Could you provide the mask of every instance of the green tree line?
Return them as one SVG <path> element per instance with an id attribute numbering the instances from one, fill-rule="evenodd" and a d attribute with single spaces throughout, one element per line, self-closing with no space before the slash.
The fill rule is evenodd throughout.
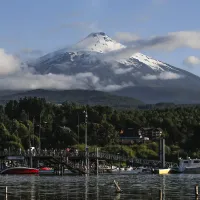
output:
<path id="1" fill-rule="evenodd" d="M 177 159 L 178 156 L 183 156 L 200 157 L 199 143 L 200 135 L 200 106 L 180 107 L 145 110 L 134 109 L 124 110 L 116 110 L 111 107 L 98 105 L 99 106 L 85 106 L 73 103 L 64 102 L 62 105 L 51 104 L 44 99 L 34 98 L 23 98 L 18 101 L 14 100 L 10 101 L 4 106 L 0 106 L 0 150 L 8 149 L 28 149 L 29 145 L 39 147 L 39 138 L 41 138 L 41 148 L 52 149 L 52 148 L 63 149 L 69 146 L 78 145 L 77 147 L 82 148 L 80 144 L 84 144 L 85 126 L 85 118 L 84 109 L 88 111 L 88 145 L 93 146 L 98 146 L 107 151 L 114 152 L 122 152 L 121 153 L 144 158 L 158 158 L 158 141 L 153 141 L 142 144 L 134 144 L 130 146 L 124 146 L 120 145 L 119 130 L 130 127 L 160 127 L 163 131 L 166 141 L 166 155 L 170 160 Z"/>

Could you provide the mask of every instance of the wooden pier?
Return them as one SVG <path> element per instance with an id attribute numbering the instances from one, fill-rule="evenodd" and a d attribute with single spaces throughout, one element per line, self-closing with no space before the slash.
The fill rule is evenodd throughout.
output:
<path id="1" fill-rule="evenodd" d="M 88 173 L 92 174 L 101 173 L 99 166 L 99 162 L 103 162 L 105 165 L 110 166 L 115 165 L 119 165 L 119 163 L 124 162 L 129 163 L 129 165 L 138 166 L 158 167 L 162 164 L 160 160 L 149 160 L 136 158 L 132 158 L 115 154 L 111 154 L 106 152 L 97 151 L 88 153 L 89 171 L 87 172 L 85 163 L 85 159 L 86 153 L 84 152 L 70 153 L 63 150 L 41 150 L 39 154 L 37 151 L 10 152 L 12 151 L 6 152 L 0 152 L 0 166 L 2 170 L 5 166 L 5 162 L 9 162 L 10 166 L 16 166 L 16 163 L 23 165 L 26 165 L 32 167 L 39 167 L 41 162 L 46 166 L 52 167 L 55 171 L 55 174 L 64 175 L 64 169 L 67 169 L 76 174 L 84 174 Z M 165 162 L 166 167 L 171 167 L 176 166 L 176 163 L 169 162 Z"/>

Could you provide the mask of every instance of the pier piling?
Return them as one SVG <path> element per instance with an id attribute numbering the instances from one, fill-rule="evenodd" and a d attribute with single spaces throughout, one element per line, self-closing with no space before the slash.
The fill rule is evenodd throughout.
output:
<path id="1" fill-rule="evenodd" d="M 198 184 L 196 184 L 195 187 L 195 195 L 197 198 L 199 194 L 198 189 Z"/>
<path id="2" fill-rule="evenodd" d="M 121 193 L 122 191 L 120 187 L 119 186 L 118 181 L 117 183 L 114 179 L 114 183 L 116 188 L 116 193 Z"/>
<path id="3" fill-rule="evenodd" d="M 5 194 L 9 193 L 8 192 L 7 193 L 8 189 L 6 185 L 5 190 Z"/>
<path id="4" fill-rule="evenodd" d="M 5 190 L 5 200 L 8 200 L 8 187 L 6 185 Z"/>
<path id="5" fill-rule="evenodd" d="M 163 200 L 163 190 L 161 188 L 159 191 L 159 200 Z"/>
<path id="6" fill-rule="evenodd" d="M 96 150 L 96 162 L 97 160 L 96 167 L 97 165 L 96 169 L 96 173 L 98 176 L 99 170 L 99 159 L 98 161 L 99 154 L 98 156 L 99 152 L 98 154 L 98 147 Z"/>

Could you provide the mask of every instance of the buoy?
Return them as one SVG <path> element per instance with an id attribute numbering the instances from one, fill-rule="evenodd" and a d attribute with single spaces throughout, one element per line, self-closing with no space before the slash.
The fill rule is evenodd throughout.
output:
<path id="1" fill-rule="evenodd" d="M 114 179 L 114 183 L 116 188 L 116 193 L 121 193 L 122 191 L 120 187 L 119 186 L 118 181 L 117 183 Z"/>

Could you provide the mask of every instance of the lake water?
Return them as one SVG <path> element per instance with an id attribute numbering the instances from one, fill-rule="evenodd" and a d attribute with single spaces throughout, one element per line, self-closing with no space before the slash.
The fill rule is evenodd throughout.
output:
<path id="1" fill-rule="evenodd" d="M 6 199 L 9 200 L 58 200 L 69 200 L 73 199 L 82 200 L 86 199 L 91 200 L 120 200 L 125 199 L 129 200 L 134 199 L 154 200 L 159 199 L 159 189 L 163 189 L 164 193 L 163 199 L 167 200 L 171 199 L 176 200 L 176 199 L 185 200 L 196 199 L 194 193 L 194 188 L 196 184 L 200 184 L 200 175 L 185 175 L 187 174 L 161 175 L 150 174 L 146 175 L 113 175 L 83 176 L 35 176 L 26 175 L 22 176 L 18 175 L 10 175 L 0 176 L 0 200 Z M 118 181 L 123 193 L 119 194 L 115 193 L 115 187 L 113 183 L 114 180 Z M 7 186 L 8 194 L 5 194 L 5 186 Z"/>

